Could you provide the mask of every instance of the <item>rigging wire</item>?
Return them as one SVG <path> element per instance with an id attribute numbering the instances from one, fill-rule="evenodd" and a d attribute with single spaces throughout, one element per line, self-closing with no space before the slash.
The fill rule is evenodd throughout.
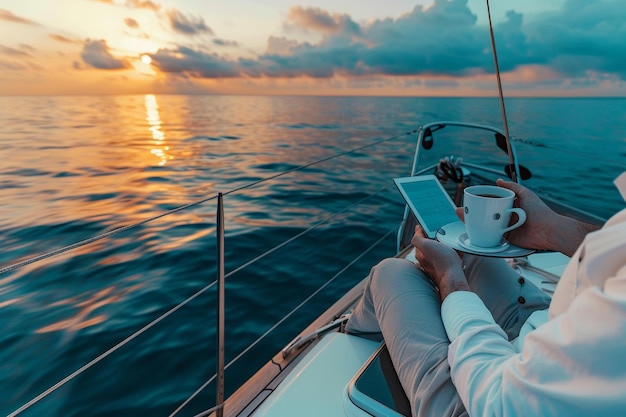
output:
<path id="1" fill-rule="evenodd" d="M 367 200 L 389 188 L 392 185 L 390 184 L 381 189 L 348 206 L 308 228 L 289 239 L 281 243 L 269 250 L 254 258 L 226 274 L 226 278 L 257 262 L 271 253 L 296 240 L 305 234 L 349 210 L 362 204 Z M 227 369 L 260 342 L 280 324 L 284 322 L 286 318 L 290 316 L 302 307 L 302 305 L 309 299 L 297 306 L 281 320 L 264 333 L 245 349 L 241 352 L 224 367 L 225 371 Z M 173 417 L 177 414 L 185 407 L 209 385 L 218 376 L 215 374 L 201 386 L 176 409 L 172 413 L 169 417 Z M 339 275 L 343 273 L 346 268 L 344 268 L 333 277 L 322 287 L 318 291 L 327 285 Z M 377 241 L 374 245 L 368 248 L 355 259 L 360 259 L 362 255 L 370 251 L 370 250 L 381 241 Z"/>
<path id="2" fill-rule="evenodd" d="M 217 198 L 217 194 L 175 208 L 138 222 L 109 231 L 74 243 L 49 252 L 34 256 L 23 261 L 0 268 L 0 275 L 40 261 L 69 251 L 115 235 L 161 218 L 181 211 L 204 203 Z M 247 184 L 223 193 L 223 195 L 229 195 L 288 174 L 292 172 L 302 170 L 315 165 L 371 147 L 409 135 L 417 132 L 416 129 L 367 144 L 362 146 L 338 153 L 329 156 L 276 174 Z"/>
<path id="3" fill-rule="evenodd" d="M 491 44 L 497 81 L 501 112 L 503 120 L 503 124 L 507 147 L 507 151 L 509 158 L 509 163 L 511 167 L 511 177 L 514 182 L 518 182 L 518 174 L 511 145 L 507 119 L 503 95 L 502 86 L 499 67 L 496 47 L 489 4 L 489 0 L 486 0 L 490 34 Z"/>
<path id="4" fill-rule="evenodd" d="M 216 285 L 217 279 L 143 327 L 50 387 L 11 413 L 6 417 L 14 417 L 31 407 L 70 381 L 86 371 L 162 321 Z M 216 198 L 216 195 L 168 211 L 134 224 L 110 231 L 39 256 L 2 269 L 0 273 L 7 272 L 78 247 L 149 222 L 165 216 Z M 388 184 L 383 188 L 324 218 L 307 229 L 270 249 L 226 274 L 225 279 L 249 266 L 333 219 L 343 213 L 359 205 L 389 188 L 392 184 Z M 261 182 L 268 181 L 296 170 L 302 169 L 333 158 L 350 153 L 413 133 L 413 131 L 388 138 L 325 158 L 305 165 L 288 170 L 264 179 L 230 191 L 224 194 L 230 194 L 253 186 Z M 247 349 L 226 365 L 225 370 L 237 359 L 250 349 Z M 203 385 L 202 389 L 217 377 L 213 375 L 211 379 Z M 255 346 L 260 340 L 254 342 Z"/>
<path id="5" fill-rule="evenodd" d="M 197 292 L 162 315 L 131 335 L 92 360 L 58 382 L 41 393 L 8 415 L 6 417 L 15 417 L 41 400 L 62 386 L 87 370 L 139 336 L 195 299 L 215 284 L 215 282 Z"/>
<path id="6" fill-rule="evenodd" d="M 227 369 L 266 337 L 270 333 L 283 323 L 308 302 L 358 261 L 364 256 L 377 246 L 395 231 L 396 227 L 393 228 L 362 252 L 348 264 L 338 272 L 331 278 L 280 320 L 279 321 L 228 363 L 224 368 Z M 214 375 L 191 395 L 193 396 L 189 398 L 168 417 L 173 417 L 180 411 L 217 377 Z M 216 406 L 193 417 L 203 417 L 208 415 L 220 406 Z"/>

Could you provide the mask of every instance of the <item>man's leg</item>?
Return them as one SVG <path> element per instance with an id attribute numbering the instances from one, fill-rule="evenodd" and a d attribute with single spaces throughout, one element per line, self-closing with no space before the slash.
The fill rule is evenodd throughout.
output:
<path id="1" fill-rule="evenodd" d="M 411 403 L 413 416 L 467 416 L 466 412 L 450 378 L 450 370 L 447 359 L 449 341 L 441 319 L 441 305 L 438 292 L 431 282 L 416 265 L 409 261 L 395 258 L 384 260 L 372 269 L 364 294 L 354 310 L 346 328 L 349 333 L 367 333 L 382 332 L 385 341 L 399 378 Z"/>
<path id="2" fill-rule="evenodd" d="M 472 291 L 478 294 L 492 314 L 493 318 L 507 334 L 510 341 L 517 337 L 523 324 L 534 311 L 548 309 L 551 298 L 532 283 L 525 280 L 510 267 L 504 259 L 475 256 L 465 254 L 463 261 L 465 273 Z"/>

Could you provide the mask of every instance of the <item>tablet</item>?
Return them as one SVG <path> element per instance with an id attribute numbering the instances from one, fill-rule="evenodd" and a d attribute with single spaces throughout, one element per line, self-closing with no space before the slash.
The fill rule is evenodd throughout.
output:
<path id="1" fill-rule="evenodd" d="M 421 175 L 411 177 L 395 178 L 394 181 L 404 199 L 426 234 L 429 238 L 434 239 L 439 228 L 448 224 L 460 221 L 455 211 L 456 206 L 435 175 Z"/>

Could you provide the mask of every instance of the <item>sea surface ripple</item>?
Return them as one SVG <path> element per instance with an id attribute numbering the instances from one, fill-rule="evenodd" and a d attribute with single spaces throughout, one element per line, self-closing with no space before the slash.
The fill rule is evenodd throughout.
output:
<path id="1" fill-rule="evenodd" d="M 190 203 L 191 207 L 0 276 L 0 415 L 8 414 L 199 291 L 206 291 L 28 410 L 22 415 L 71 416 L 166 416 L 215 373 L 215 288 L 207 288 L 216 278 L 216 194 L 225 192 L 227 298 L 226 361 L 230 361 L 314 292 L 373 242 L 398 227 L 404 206 L 390 179 L 409 174 L 416 135 L 402 135 L 435 120 L 460 120 L 500 126 L 499 103 L 495 98 L 427 98 L 184 96 L 0 97 L 0 268 L 151 218 Z M 626 166 L 626 99 L 507 99 L 509 124 L 521 161 L 534 172 L 528 184 L 560 200 L 606 218 L 624 205 L 611 182 Z M 360 280 L 378 260 L 395 253 L 395 231 L 351 268 L 351 273 L 325 288 L 226 371 L 226 390 L 231 393 L 320 313 Z M 179 415 L 193 415 L 214 405 L 213 389 L 211 385 Z M 246 263 L 319 222 L 319 226 L 249 267 Z M 371 147 L 344 155 L 345 151 L 367 145 Z M 302 170 L 293 169 L 324 159 Z"/>

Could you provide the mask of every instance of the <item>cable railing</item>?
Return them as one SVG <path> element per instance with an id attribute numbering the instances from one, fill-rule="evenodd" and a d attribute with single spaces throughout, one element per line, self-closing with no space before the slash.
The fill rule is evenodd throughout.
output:
<path id="1" fill-rule="evenodd" d="M 332 283 L 352 266 L 377 246 L 390 235 L 396 231 L 397 227 L 394 227 L 386 233 L 367 248 L 360 253 L 338 272 L 304 300 L 284 316 L 276 323 L 249 345 L 226 365 L 224 367 L 225 371 L 262 341 L 271 333 L 301 309 L 304 305 L 310 301 L 324 289 Z M 218 373 L 216 373 L 211 377 L 178 407 L 169 417 L 173 417 L 179 413 L 182 409 L 198 395 L 211 383 L 218 377 Z M 215 407 L 198 415 L 204 416 L 212 413 L 217 408 Z M 354 207 L 370 197 L 381 192 L 379 191 L 350 206 Z M 318 227 L 321 223 L 307 230 L 308 231 Z M 341 213 L 337 212 L 331 217 L 335 217 Z M 277 247 L 272 249 L 273 252 Z"/>
<path id="2" fill-rule="evenodd" d="M 318 219 L 302 231 L 264 251 L 260 254 L 227 272 L 224 269 L 224 259 L 217 263 L 218 277 L 144 326 L 134 332 L 39 394 L 7 416 L 11 417 L 18 416 L 53 393 L 66 384 L 107 358 L 183 308 L 211 289 L 224 284 L 224 279 L 231 279 L 238 273 L 277 252 L 308 234 L 333 222 L 346 213 L 356 211 L 355 207 L 363 205 L 369 200 L 378 196 L 393 185 L 390 181 L 381 188 L 372 192 L 357 201 Z M 1 267 L 0 275 L 5 274 L 77 249 L 151 223 L 157 220 L 213 201 L 217 202 L 216 225 L 217 248 L 223 247 L 224 227 L 218 224 L 224 220 L 223 201 L 225 197 L 242 193 L 250 189 L 299 171 L 388 142 L 418 133 L 419 128 L 390 137 L 374 141 L 365 145 L 336 153 L 246 184 L 222 193 L 211 195 L 131 224 L 114 229 L 76 242 L 72 244 Z M 218 369 L 175 409 L 168 416 L 173 417 L 177 415 L 211 384 L 215 383 L 219 391 L 216 396 L 216 405 L 195 417 L 205 416 L 214 413 L 219 416 L 223 412 L 224 401 L 223 376 L 225 371 L 229 369 L 283 324 L 297 313 L 318 294 L 334 282 L 397 229 L 396 225 L 390 230 L 383 234 L 368 247 L 358 254 L 330 278 L 251 343 L 246 346 L 227 363 L 219 357 L 224 345 L 223 334 L 219 336 L 222 340 L 217 343 Z M 223 321 L 218 317 L 220 324 L 216 325 L 217 331 L 224 330 Z M 224 313 L 223 300 L 217 302 L 220 307 L 220 312 Z M 525 145 L 525 140 L 518 140 Z M 217 259 L 222 258 L 218 252 Z M 513 142 L 519 141 L 512 137 Z"/>
<path id="3" fill-rule="evenodd" d="M 18 416 L 74 379 L 113 354 L 217 285 L 218 289 L 218 338 L 218 370 L 178 407 L 169 416 L 175 416 L 209 385 L 217 380 L 218 389 L 216 406 L 200 414 L 204 416 L 216 412 L 219 417 L 223 409 L 224 398 L 223 381 L 223 373 L 257 345 L 279 326 L 295 314 L 307 303 L 396 230 L 395 226 L 358 255 L 325 283 L 270 328 L 224 366 L 223 359 L 224 342 L 223 337 L 223 316 L 224 312 L 223 297 L 223 281 L 316 229 L 331 222 L 339 216 L 350 211 L 386 190 L 393 184 L 391 183 L 342 209 L 328 215 L 294 236 L 280 243 L 225 274 L 224 267 L 223 250 L 224 228 L 223 197 L 235 194 L 298 171 L 344 156 L 352 154 L 417 133 L 415 129 L 325 157 L 275 174 L 227 191 L 206 197 L 147 218 L 143 220 L 99 234 L 42 254 L 36 255 L 0 268 L 0 275 L 17 270 L 94 243 L 153 222 L 176 213 L 216 200 L 217 204 L 216 222 L 217 226 L 218 266 L 218 277 L 213 281 L 96 357 L 54 384 L 9 414 L 8 417 Z"/>

